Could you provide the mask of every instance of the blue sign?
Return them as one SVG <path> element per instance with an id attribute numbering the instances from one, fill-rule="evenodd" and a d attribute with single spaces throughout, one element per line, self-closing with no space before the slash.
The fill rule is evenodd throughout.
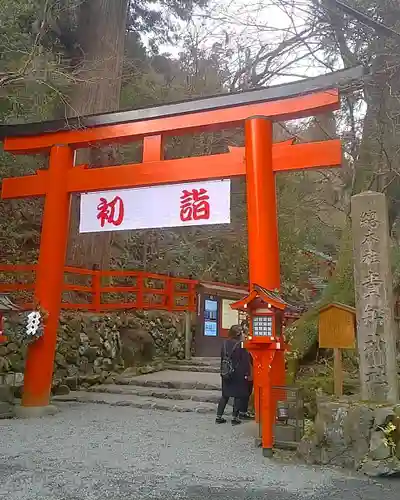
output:
<path id="1" fill-rule="evenodd" d="M 204 311 L 204 316 L 205 320 L 217 320 L 218 302 L 214 300 L 207 299 L 205 300 Z"/>
<path id="2" fill-rule="evenodd" d="M 205 321 L 204 324 L 204 336 L 217 336 L 217 322 L 213 321 Z"/>

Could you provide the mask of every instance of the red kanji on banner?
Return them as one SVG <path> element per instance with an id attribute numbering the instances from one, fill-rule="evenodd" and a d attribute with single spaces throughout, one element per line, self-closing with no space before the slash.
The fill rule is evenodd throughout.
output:
<path id="1" fill-rule="evenodd" d="M 184 189 L 182 192 L 180 208 L 180 217 L 181 221 L 185 222 L 195 220 L 193 221 L 202 220 L 208 220 L 210 217 L 210 208 L 209 197 L 206 189 L 200 188 L 202 189 L 194 189 L 190 191 Z"/>
<path id="2" fill-rule="evenodd" d="M 124 217 L 124 204 L 122 199 L 118 196 L 115 196 L 109 203 L 105 197 L 100 197 L 100 202 L 97 207 L 98 212 L 97 219 L 100 220 L 101 227 L 104 227 L 106 223 L 111 224 L 115 226 L 120 226 L 123 221 Z"/>

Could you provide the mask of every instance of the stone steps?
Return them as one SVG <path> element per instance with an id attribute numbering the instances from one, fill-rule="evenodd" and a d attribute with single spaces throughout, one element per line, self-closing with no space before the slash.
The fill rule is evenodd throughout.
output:
<path id="1" fill-rule="evenodd" d="M 181 360 L 173 358 L 168 360 L 167 363 L 172 365 L 199 366 L 215 366 L 219 367 L 220 365 L 220 358 L 218 357 L 207 358 L 203 357 L 195 357 L 188 360 Z"/>
<path id="2" fill-rule="evenodd" d="M 68 395 L 59 395 L 54 397 L 54 402 L 67 402 L 107 404 L 113 406 L 129 406 L 137 408 L 184 412 L 211 413 L 215 415 L 217 405 L 221 392 L 221 382 L 219 372 L 219 360 L 211 359 L 203 358 L 199 360 L 195 358 L 194 360 L 168 362 L 168 369 L 162 371 L 136 376 L 128 372 L 119 375 L 113 384 L 104 384 L 90 387 L 87 391 L 79 391 L 73 392 Z"/>
<path id="3" fill-rule="evenodd" d="M 189 400 L 193 401 L 217 404 L 220 397 L 220 392 L 215 390 L 182 389 L 173 389 L 154 387 L 148 387 L 125 385 L 106 384 L 106 385 L 93 386 L 87 390 L 89 392 L 102 393 L 148 397 L 160 399 L 171 399 L 177 401 Z"/>
<path id="4" fill-rule="evenodd" d="M 210 372 L 195 372 L 172 370 L 167 370 L 160 372 L 138 376 L 134 376 L 123 374 L 115 379 L 115 384 L 120 385 L 124 385 L 144 387 L 153 387 L 167 389 L 176 389 L 183 390 L 188 389 L 207 390 L 220 391 L 221 385 L 219 374 Z"/>
<path id="5" fill-rule="evenodd" d="M 172 364 L 169 363 L 165 365 L 165 369 L 171 370 L 191 372 L 198 372 L 219 373 L 220 371 L 220 367 L 218 366 L 206 365 L 198 365 L 192 364 L 194 365 Z"/>
<path id="6" fill-rule="evenodd" d="M 94 392 L 76 391 L 66 395 L 53 397 L 52 401 L 56 403 L 59 402 L 92 403 L 97 404 L 106 404 L 110 406 L 121 406 L 137 408 L 167 411 L 203 413 L 204 414 L 215 414 L 216 405 L 212 403 L 200 402 L 189 400 L 184 400 L 180 401 L 169 399 L 164 400 L 159 398 L 125 394 L 96 393 Z"/>
<path id="7" fill-rule="evenodd" d="M 143 387 L 148 387 L 172 389 L 188 389 L 209 390 L 220 391 L 220 384 L 212 384 L 208 383 L 187 381 L 183 380 L 179 381 L 172 381 L 168 380 L 162 381 L 156 381 L 134 380 L 134 378 L 128 379 L 118 378 L 115 382 L 119 385 L 127 385 Z"/>

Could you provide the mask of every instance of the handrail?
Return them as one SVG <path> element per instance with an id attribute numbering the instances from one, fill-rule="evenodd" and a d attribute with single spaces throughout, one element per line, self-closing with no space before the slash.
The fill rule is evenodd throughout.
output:
<path id="1" fill-rule="evenodd" d="M 159 309 L 171 311 L 195 311 L 196 299 L 196 287 L 200 281 L 186 278 L 180 278 L 154 273 L 149 273 L 144 271 L 120 270 L 93 270 L 69 266 L 65 266 L 64 271 L 64 278 L 63 293 L 68 292 L 68 298 L 62 300 L 62 308 L 69 310 L 80 310 L 98 312 L 103 312 L 115 310 L 144 309 Z M 15 279 L 15 274 L 32 273 L 36 271 L 36 265 L 15 264 L 0 264 L 0 293 L 33 292 L 35 287 L 34 278 L 27 282 Z M 90 282 L 83 285 L 64 281 L 68 275 L 87 277 Z M 103 297 L 108 294 L 130 294 L 125 300 L 120 299 L 116 301 L 104 300 Z M 26 309 L 32 307 L 32 300 L 16 301 L 20 307 Z M 113 279 L 129 278 L 127 285 L 108 283 Z M 7 282 L 2 275 L 12 273 L 14 276 L 13 282 Z M 90 300 L 85 302 L 77 302 L 80 297 L 90 295 Z M 161 288 L 150 285 L 155 281 L 160 282 Z M 107 280 L 108 284 L 103 286 L 103 280 Z M 185 289 L 177 289 L 177 285 Z"/>

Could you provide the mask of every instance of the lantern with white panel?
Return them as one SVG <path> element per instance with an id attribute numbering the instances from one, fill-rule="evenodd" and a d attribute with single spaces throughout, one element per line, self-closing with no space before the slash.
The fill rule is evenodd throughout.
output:
<path id="1" fill-rule="evenodd" d="M 231 305 L 233 309 L 247 312 L 250 320 L 250 329 L 244 346 L 251 353 L 253 361 L 254 400 L 256 416 L 256 420 L 262 426 L 262 444 L 264 456 L 271 456 L 273 443 L 273 428 L 275 421 L 277 403 L 283 396 L 276 391 L 272 391 L 272 387 L 284 387 L 286 382 L 284 353 L 287 348 L 283 334 L 283 321 L 284 311 L 288 305 L 276 292 L 268 290 L 256 284 L 247 296 Z"/>

